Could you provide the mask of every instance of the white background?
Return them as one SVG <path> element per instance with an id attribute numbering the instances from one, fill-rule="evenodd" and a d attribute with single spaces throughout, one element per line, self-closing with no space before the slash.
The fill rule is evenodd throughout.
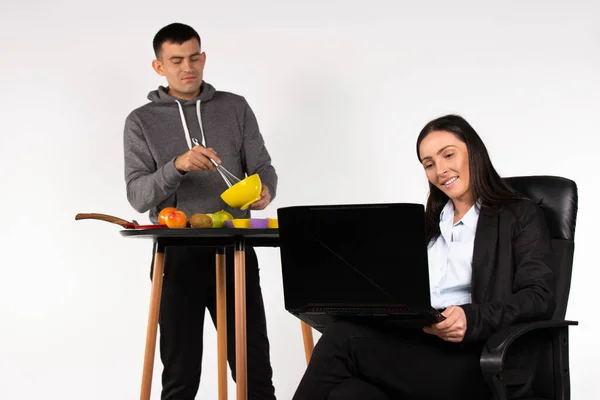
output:
<path id="1" fill-rule="evenodd" d="M 95 221 L 73 221 L 77 212 L 100 212 L 148 223 L 127 204 L 123 175 L 122 132 L 126 114 L 146 102 L 146 94 L 165 82 L 151 70 L 153 36 L 160 27 L 175 21 L 189 23 L 199 31 L 207 57 L 205 79 L 218 89 L 243 94 L 253 107 L 280 177 L 279 195 L 270 208 L 255 215 L 275 217 L 277 207 L 307 203 L 425 202 L 427 185 L 413 147 L 420 128 L 433 118 L 449 112 L 462 114 L 482 136 L 501 175 L 555 174 L 576 180 L 580 191 L 575 262 L 568 317 L 582 323 L 571 331 L 570 355 L 573 399 L 598 398 L 599 321 L 597 309 L 597 209 L 599 172 L 597 139 L 600 98 L 600 2 L 590 0 L 481 2 L 477 1 L 304 1 L 300 2 L 234 1 L 161 2 L 144 0 L 87 2 L 64 1 L 2 2 L 0 17 L 1 196 L 0 335 L 0 399 L 135 399 L 139 393 L 150 288 L 151 241 L 122 239 L 118 226 Z M 259 249 L 277 398 L 290 399 L 305 366 L 299 321 L 285 311 L 277 249 Z M 216 395 L 216 335 L 209 318 L 206 323 L 204 369 L 198 398 L 214 399 Z M 159 399 L 161 365 L 157 355 L 152 399 Z"/>

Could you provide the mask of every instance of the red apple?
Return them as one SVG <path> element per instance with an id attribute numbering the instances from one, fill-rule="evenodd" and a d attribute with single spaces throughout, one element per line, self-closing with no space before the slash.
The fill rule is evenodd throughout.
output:
<path id="1" fill-rule="evenodd" d="M 179 210 L 175 210 L 167 213 L 165 220 L 166 225 L 170 228 L 185 228 L 187 224 L 187 217 L 184 212 Z"/>

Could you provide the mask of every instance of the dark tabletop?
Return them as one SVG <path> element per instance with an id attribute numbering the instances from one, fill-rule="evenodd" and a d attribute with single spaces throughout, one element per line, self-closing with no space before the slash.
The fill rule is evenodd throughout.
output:
<path id="1" fill-rule="evenodd" d="M 158 228 L 156 229 L 127 229 L 119 231 L 123 237 L 152 239 L 162 244 L 171 246 L 175 245 L 180 246 L 206 246 L 211 247 L 234 246 L 238 243 L 242 242 L 255 247 L 278 247 L 279 243 L 279 229 L 227 228 L 182 228 L 178 229 L 170 228 Z"/>

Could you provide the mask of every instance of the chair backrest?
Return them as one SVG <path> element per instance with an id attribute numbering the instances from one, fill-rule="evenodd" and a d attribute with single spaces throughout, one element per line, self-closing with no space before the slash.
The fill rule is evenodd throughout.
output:
<path id="1" fill-rule="evenodd" d="M 571 282 L 574 250 L 574 241 L 578 203 L 578 193 L 576 183 L 566 178 L 554 176 L 524 176 L 504 178 L 505 182 L 512 188 L 541 206 L 544 212 L 551 237 L 555 262 L 553 266 L 556 279 L 556 308 L 553 319 L 564 320 L 566 313 Z"/>
<path id="2" fill-rule="evenodd" d="M 574 240 L 578 203 L 578 194 L 575 182 L 566 178 L 550 176 L 505 177 L 505 182 L 515 190 L 540 205 L 544 211 L 551 238 L 555 263 L 553 267 L 556 279 L 556 308 L 553 319 L 558 320 L 564 320 L 566 312 L 571 283 L 574 249 Z M 531 338 L 539 347 L 539 356 L 534 380 L 532 386 L 536 397 L 548 399 L 562 398 L 561 389 L 567 387 L 569 382 L 555 382 L 556 377 L 566 377 L 556 364 L 555 339 L 549 332 L 540 332 L 535 338 Z"/>

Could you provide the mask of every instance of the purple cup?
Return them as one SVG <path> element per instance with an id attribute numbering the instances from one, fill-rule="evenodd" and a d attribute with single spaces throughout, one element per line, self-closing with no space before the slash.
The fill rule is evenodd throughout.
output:
<path id="1" fill-rule="evenodd" d="M 268 218 L 251 218 L 250 221 L 251 228 L 258 229 L 267 229 L 268 227 Z"/>
<path id="2" fill-rule="evenodd" d="M 232 228 L 234 227 L 232 221 L 230 220 L 225 220 L 224 222 L 224 226 L 227 228 Z"/>

